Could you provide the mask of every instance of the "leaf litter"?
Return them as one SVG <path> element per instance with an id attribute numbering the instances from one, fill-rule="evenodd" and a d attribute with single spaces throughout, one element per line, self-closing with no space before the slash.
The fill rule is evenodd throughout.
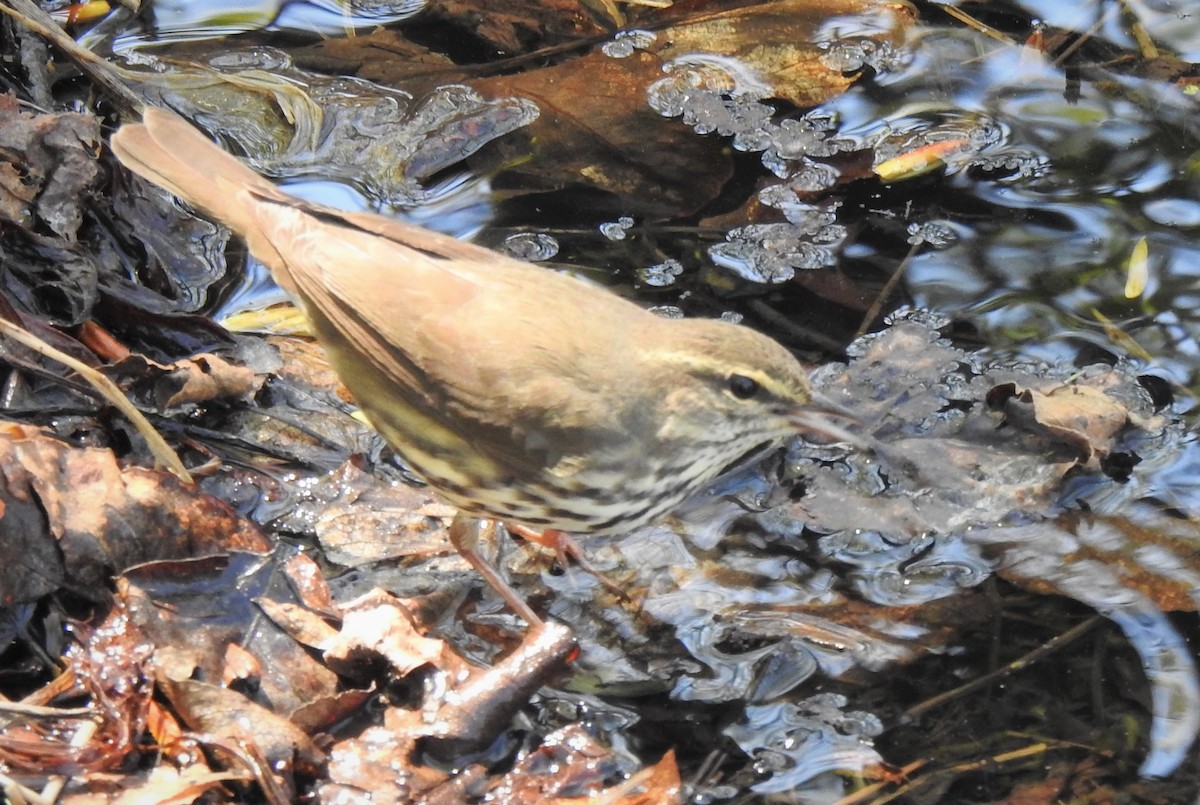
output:
<path id="1" fill-rule="evenodd" d="M 363 794 L 398 801 L 488 791 L 501 802 L 602 791 L 626 801 L 669 801 L 679 795 L 679 771 L 670 752 L 655 766 L 626 752 L 624 730 L 640 718 L 594 692 L 669 697 L 684 725 L 693 705 L 733 703 L 735 715 L 717 729 L 752 760 L 707 792 L 785 792 L 834 768 L 887 777 L 874 744 L 882 724 L 843 695 L 802 690 L 814 673 L 860 683 L 876 672 L 952 650 L 964 631 L 987 622 L 990 606 L 977 587 L 993 573 L 1033 591 L 1074 597 L 1115 620 L 1138 650 L 1155 689 L 1147 774 L 1165 774 L 1184 757 L 1196 729 L 1196 672 L 1185 644 L 1161 610 L 1195 610 L 1195 534 L 1190 522 L 1142 505 L 1135 526 L 1123 482 L 1137 463 L 1169 457 L 1180 423 L 1154 407 L 1128 366 L 1066 367 L 1011 363 L 951 346 L 930 317 L 911 313 L 851 348 L 851 361 L 816 373 L 824 392 L 845 398 L 888 449 L 872 456 L 815 443 L 794 444 L 781 459 L 730 477 L 672 523 L 593 545 L 597 565 L 623 579 L 633 601 L 622 601 L 580 572 L 555 573 L 546 557 L 493 534 L 491 546 L 518 584 L 573 631 L 580 643 L 570 688 L 547 688 L 572 648 L 564 632 L 532 634 L 516 644 L 512 617 L 463 583 L 474 582 L 440 535 L 448 512 L 408 485 L 321 370 L 209 385 L 181 397 L 161 380 L 175 372 L 146 362 L 132 373 L 145 378 L 143 405 L 166 412 L 178 406 L 203 419 L 183 432 L 237 467 L 203 484 L 293 538 L 320 537 L 333 588 L 305 555 L 265 544 L 255 527 L 201 491 L 184 490 L 162 473 L 120 466 L 108 446 L 81 448 L 35 431 L 7 432 L 28 462 L 0 458 L 6 478 L 33 478 L 5 500 L 5 525 L 35 524 L 40 538 L 14 544 L 13 582 L 29 634 L 33 604 L 56 594 L 88 592 L 100 602 L 110 574 L 125 569 L 101 628 L 79 627 L 67 675 L 30 696 L 83 695 L 101 715 L 100 747 L 71 747 L 72 729 L 9 725 L 1 734 L 13 768 L 29 773 L 113 770 L 148 728 L 183 772 L 172 779 L 160 764 L 132 785 L 245 793 L 250 780 L 267 799 L 291 798 L 296 780 L 327 779 L 324 798 Z M 724 103 L 746 95 L 735 87 L 690 108 L 691 121 L 746 139 L 772 112 Z M 769 167 L 831 154 L 816 124 L 784 126 L 764 152 Z M 64 499 L 109 484 L 136 488 L 134 507 L 101 496 L 59 524 Z M 96 548 L 78 538 L 104 534 L 108 517 L 154 547 Z M 647 179 L 605 166 L 585 174 L 591 184 L 637 194 Z M 886 47 L 829 47 L 821 58 L 851 65 L 889 58 Z M 239 87 L 280 102 L 280 84 L 214 77 L 211 64 L 198 84 Z M 225 538 L 159 551 L 167 534 L 190 542 L 201 522 Z M 462 119 L 434 115 L 437 149 L 451 146 Z M 73 307 L 44 300 L 76 322 L 98 302 L 72 293 Z M 230 103 L 223 90 L 184 98 L 196 112 Z M 369 528 L 397 534 L 396 544 L 376 546 L 354 537 Z M 229 336 L 177 323 L 180 331 L 230 348 Z M 441 166 L 432 164 L 389 186 L 415 188 Z M 804 204 L 775 192 L 767 198 L 802 220 Z M 544 722 L 530 733 L 518 727 L 533 699 Z M 399 116 L 419 116 L 436 94 L 411 106 L 395 95 Z M 361 727 L 367 701 L 383 705 L 382 723 Z M 497 137 L 486 102 L 470 123 Z M 96 266 L 108 294 L 115 288 L 110 257 Z M 137 348 L 153 354 L 146 328 L 127 330 Z M 427 759 L 437 755 L 464 770 L 455 777 Z M 500 755 L 517 759 L 505 774 L 490 761 Z M 149 697 L 151 684 L 170 703 L 170 713 Z M 44 221 L 72 220 L 69 205 Z M 204 423 L 232 427 L 219 440 Z M 54 249 L 77 251 L 59 232 Z M 681 201 L 666 193 L 656 214 Z M 131 308 L 147 299 L 116 293 Z"/>

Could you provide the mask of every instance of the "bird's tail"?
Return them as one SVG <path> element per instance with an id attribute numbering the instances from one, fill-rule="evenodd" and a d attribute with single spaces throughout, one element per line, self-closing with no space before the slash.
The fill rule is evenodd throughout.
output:
<path id="1" fill-rule="evenodd" d="M 246 190 L 263 197 L 278 198 L 283 195 L 274 185 L 220 147 L 177 114 L 155 107 L 147 107 L 141 124 L 125 124 L 111 137 L 111 146 L 120 161 L 131 170 L 168 191 L 244 236 L 250 235 L 255 224 L 248 215 Z"/>

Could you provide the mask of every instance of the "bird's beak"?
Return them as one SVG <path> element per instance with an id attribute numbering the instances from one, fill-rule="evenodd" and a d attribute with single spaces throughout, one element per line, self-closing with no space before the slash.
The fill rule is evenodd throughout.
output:
<path id="1" fill-rule="evenodd" d="M 854 424 L 859 424 L 859 420 L 853 412 L 821 394 L 813 392 L 810 400 L 806 405 L 792 413 L 790 420 L 794 427 L 803 432 L 847 443 L 865 451 L 878 452 L 879 441 L 869 436 L 854 433 L 830 420 L 831 416 L 846 420 Z"/>

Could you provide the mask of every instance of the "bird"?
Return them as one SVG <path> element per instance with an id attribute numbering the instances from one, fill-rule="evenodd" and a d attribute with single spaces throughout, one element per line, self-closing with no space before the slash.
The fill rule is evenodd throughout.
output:
<path id="1" fill-rule="evenodd" d="M 619 535 L 661 519 L 741 459 L 807 429 L 855 440 L 829 419 L 850 413 L 814 391 L 802 363 L 780 343 L 747 326 L 721 320 L 664 318 L 598 285 L 380 214 L 342 211 L 288 195 L 174 112 L 149 105 L 139 123 L 124 123 L 110 140 L 121 164 L 232 230 L 302 308 L 340 378 L 366 417 L 411 470 L 468 518 L 496 520 L 528 533 L 562 536 L 565 544 L 593 535 Z M 480 555 L 467 526 L 458 517 L 450 532 L 457 548 L 530 625 L 542 620 Z"/>

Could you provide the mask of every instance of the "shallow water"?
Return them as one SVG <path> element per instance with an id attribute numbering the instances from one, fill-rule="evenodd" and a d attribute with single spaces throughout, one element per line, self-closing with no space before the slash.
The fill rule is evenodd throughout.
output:
<path id="1" fill-rule="evenodd" d="M 909 520 L 886 523 L 893 510 L 848 509 L 860 525 L 835 527 L 812 511 L 779 506 L 756 527 L 727 533 L 743 509 L 711 511 L 685 534 L 643 533 L 596 549 L 600 564 L 633 565 L 645 576 L 645 612 L 669 627 L 685 654 L 650 648 L 637 617 L 613 606 L 596 617 L 597 587 L 569 576 L 543 578 L 557 592 L 550 612 L 575 626 L 592 651 L 579 664 L 595 670 L 600 688 L 667 687 L 681 701 L 752 702 L 726 733 L 772 777 L 757 791 L 785 790 L 822 771 L 829 757 L 854 769 L 878 759 L 869 743 L 879 725 L 838 698 L 783 698 L 811 675 L 886 668 L 922 651 L 951 651 L 938 640 L 913 650 L 935 627 L 890 617 L 887 609 L 949 598 L 999 572 L 1010 581 L 1077 599 L 1118 622 L 1155 682 L 1154 748 L 1142 772 L 1167 774 L 1187 756 L 1200 696 L 1188 644 L 1164 612 L 1162 589 L 1147 591 L 1126 563 L 1196 594 L 1190 564 L 1197 543 L 1184 518 L 1200 514 L 1200 466 L 1185 418 L 1193 404 L 1187 392 L 1158 412 L 1137 376 L 1155 376 L 1187 390 L 1196 388 L 1200 209 L 1197 95 L 1163 74 L 1169 65 L 1140 58 L 1126 20 L 1111 4 L 1022 4 L 1028 13 L 994 4 L 989 22 L 1010 32 L 1007 44 L 953 22 L 932 5 L 903 48 L 874 48 L 853 37 L 871 31 L 848 24 L 824 32 L 830 64 L 878 71 L 811 112 L 788 111 L 756 75 L 720 53 L 673 57 L 646 94 L 646 105 L 677 124 L 681 136 L 716 139 L 747 155 L 737 167 L 771 217 L 730 225 L 719 217 L 683 220 L 686 237 L 656 233 L 651 215 L 618 215 L 622 204 L 640 212 L 638 198 L 603 205 L 581 193 L 577 209 L 555 215 L 577 226 L 551 232 L 537 202 L 485 204 L 489 177 L 468 177 L 461 205 L 472 211 L 451 228 L 473 232 L 491 215 L 501 226 L 482 235 L 533 255 L 611 268 L 618 281 L 677 313 L 705 296 L 709 313 L 735 311 L 761 326 L 771 321 L 751 297 L 792 323 L 836 319 L 828 340 L 843 346 L 889 275 L 902 266 L 898 289 L 879 312 L 910 301 L 947 335 L 969 334 L 983 352 L 956 351 L 933 335 L 913 352 L 939 365 L 893 363 L 891 374 L 867 375 L 854 402 L 890 407 L 895 438 L 954 437 L 988 372 L 1074 383 L 1077 367 L 1114 365 L 1128 409 L 1158 423 L 1120 441 L 1113 450 L 1140 458 L 1129 479 L 1094 471 L 1064 481 L 1033 448 L 1022 461 L 986 465 L 987 495 L 938 499 L 937 520 L 917 494 Z M 791 471 L 812 478 L 810 498 L 848 489 L 872 501 L 899 487 L 894 469 L 826 447 L 791 457 Z M 1157 41 L 1187 59 L 1200 54 L 1200 31 L 1182 7 L 1132 5 Z M 1036 30 L 1028 15 L 1092 36 L 1071 58 L 1022 44 Z M 922 146 L 939 148 L 932 170 L 880 180 L 850 157 L 869 150 L 876 170 Z M 1143 239 L 1148 249 L 1146 287 L 1129 297 L 1129 262 Z M 852 623 L 790 608 L 876 604 Z M 634 58 L 654 40 L 639 34 L 604 52 L 611 59 Z M 1067 516 L 1083 510 L 1111 519 L 1109 531 L 1075 529 Z M 754 497 L 769 480 L 742 477 L 736 494 Z M 813 277 L 838 277 L 854 290 L 838 296 Z M 832 736 L 815 755 L 799 735 Z M 838 366 L 818 375 L 838 389 Z M 327 188 L 308 186 L 304 194 L 328 199 Z M 869 340 L 850 349 L 852 358 L 867 354 Z M 529 110 L 519 99 L 499 108 Z M 877 513 L 880 526 L 860 523 Z"/>

